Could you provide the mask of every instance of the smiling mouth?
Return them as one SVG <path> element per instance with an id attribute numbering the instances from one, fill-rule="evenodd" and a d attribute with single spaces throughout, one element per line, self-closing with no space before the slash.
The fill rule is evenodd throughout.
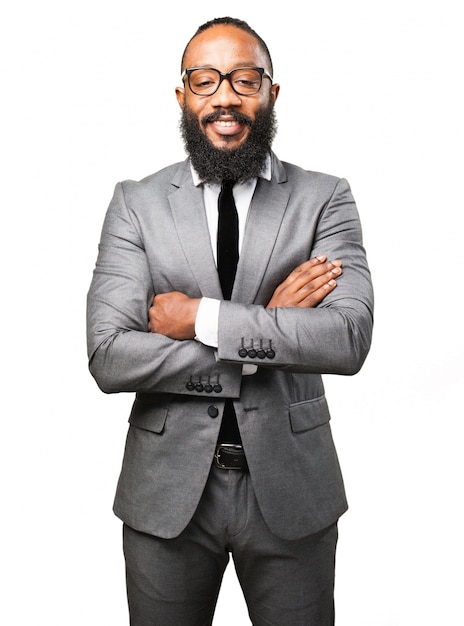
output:
<path id="1" fill-rule="evenodd" d="M 234 119 L 230 120 L 219 119 L 210 123 L 211 127 L 219 134 L 227 136 L 228 135 L 235 135 L 241 132 L 246 126 L 243 122 L 238 121 Z"/>
<path id="2" fill-rule="evenodd" d="M 213 123 L 221 126 L 228 127 L 234 126 L 242 123 L 235 121 L 237 120 L 231 120 L 227 121 L 223 120 L 217 120 L 211 123 Z"/>
<path id="3" fill-rule="evenodd" d="M 215 123 L 224 127 L 238 125 L 247 125 L 251 127 L 252 121 L 249 117 L 243 114 L 234 111 L 230 111 L 222 110 L 205 116 L 202 121 L 205 126 L 210 123 Z"/>
<path id="4" fill-rule="evenodd" d="M 243 137 L 246 129 L 251 127 L 251 121 L 244 119 L 244 116 L 235 114 L 223 114 L 214 114 L 210 116 L 205 127 L 210 129 L 210 132 L 214 133 L 217 137 L 221 137 L 226 141 L 231 141 Z"/>

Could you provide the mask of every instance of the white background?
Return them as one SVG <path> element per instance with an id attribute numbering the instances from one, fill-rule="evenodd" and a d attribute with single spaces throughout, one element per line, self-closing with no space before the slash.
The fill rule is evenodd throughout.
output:
<path id="1" fill-rule="evenodd" d="M 174 97 L 183 47 L 200 23 L 226 13 L 247 20 L 269 44 L 281 93 L 277 105 L 279 132 L 274 145 L 279 158 L 349 179 L 360 211 L 376 295 L 376 317 L 373 347 L 362 371 L 354 378 L 325 377 L 333 428 L 351 507 L 341 521 L 336 590 L 338 626 L 454 626 L 464 624 L 462 601 L 462 437 L 463 343 L 462 320 L 463 101 L 462 30 L 457 1 L 371 0 L 265 3 L 236 0 L 232 6 L 212 0 L 186 4 L 142 0 L 18 1 L 1 10 L 1 223 L 2 315 L 1 562 L 3 576 L 0 621 L 7 626 L 124 626 L 127 622 L 120 522 L 111 514 L 112 501 L 122 455 L 131 396 L 101 394 L 87 370 L 85 344 L 85 299 L 94 265 L 102 220 L 117 180 L 138 179 L 185 157 L 178 132 L 179 111 Z M 247 625 L 248 619 L 232 568 L 228 568 L 214 623 Z"/>

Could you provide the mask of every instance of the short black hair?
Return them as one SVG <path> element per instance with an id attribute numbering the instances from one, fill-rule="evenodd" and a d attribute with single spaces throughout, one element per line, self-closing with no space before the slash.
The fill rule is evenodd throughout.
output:
<path id="1" fill-rule="evenodd" d="M 251 28 L 247 22 L 236 18 L 228 17 L 221 17 L 210 20 L 199 26 L 197 30 L 186 45 L 184 52 L 182 56 L 181 68 L 181 72 L 184 64 L 184 60 L 189 46 L 193 39 L 200 34 L 208 29 L 217 25 L 232 25 L 248 33 L 254 37 L 265 54 L 268 58 L 270 65 L 270 71 L 273 76 L 273 66 L 271 56 L 268 48 L 264 40 Z"/>

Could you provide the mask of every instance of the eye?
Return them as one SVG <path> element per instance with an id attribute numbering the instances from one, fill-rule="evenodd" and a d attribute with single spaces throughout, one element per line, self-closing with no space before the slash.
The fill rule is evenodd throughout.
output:
<path id="1" fill-rule="evenodd" d="M 241 78 L 234 80 L 234 84 L 235 83 L 247 86 L 254 86 L 259 83 L 258 82 L 258 81 L 244 78 Z"/>
<path id="2" fill-rule="evenodd" d="M 190 83 L 193 89 L 198 91 L 209 90 L 217 84 L 219 80 L 218 74 L 213 70 L 194 70 L 190 75 Z"/>
<path id="3" fill-rule="evenodd" d="M 235 71 L 232 78 L 234 86 L 239 90 L 243 92 L 255 92 L 259 90 L 261 79 L 259 72 L 253 69 L 242 69 Z"/>

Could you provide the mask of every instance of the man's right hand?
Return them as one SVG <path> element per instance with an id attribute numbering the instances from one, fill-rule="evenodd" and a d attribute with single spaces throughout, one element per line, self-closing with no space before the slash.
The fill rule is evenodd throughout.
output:
<path id="1" fill-rule="evenodd" d="M 292 271 L 289 275 L 276 289 L 271 299 L 266 308 L 287 307 L 291 307 L 312 308 L 319 304 L 325 297 L 329 293 L 336 287 L 336 278 L 342 274 L 342 262 L 339 260 L 327 261 L 325 255 L 320 255 L 303 263 Z"/>

